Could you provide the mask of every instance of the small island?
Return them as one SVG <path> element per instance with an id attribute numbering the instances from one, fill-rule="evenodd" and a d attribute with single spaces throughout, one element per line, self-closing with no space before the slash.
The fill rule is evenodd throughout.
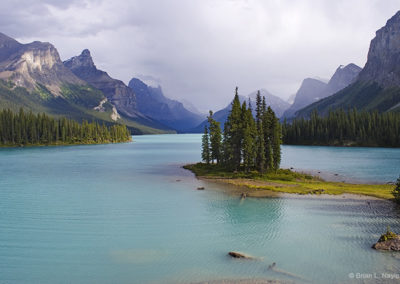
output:
<path id="1" fill-rule="evenodd" d="M 116 124 L 107 126 L 104 124 L 100 125 L 98 122 L 94 121 L 90 123 L 84 120 L 80 123 L 70 119 L 64 118 L 57 119 L 49 116 L 44 113 L 40 114 L 35 114 L 31 112 L 27 113 L 21 108 L 19 112 L 15 113 L 8 109 L 0 111 L 0 147 L 44 146 L 51 145 L 69 145 L 92 144 L 99 144 L 128 142 L 132 140 L 130 132 L 125 125 Z"/>
<path id="2" fill-rule="evenodd" d="M 267 197 L 283 193 L 303 195 L 319 195 L 323 194 L 336 195 L 351 194 L 354 198 L 354 195 L 362 195 L 375 198 L 400 200 L 400 194 L 396 194 L 396 190 L 400 191 L 399 180 L 396 188 L 390 184 L 353 184 L 341 182 L 329 182 L 317 177 L 304 173 L 295 172 L 289 169 L 280 169 L 282 134 L 282 127 L 277 117 L 270 107 L 266 107 L 265 98 L 260 96 L 260 91 L 257 95 L 255 114 L 250 103 L 243 102 L 241 106 L 238 95 L 237 87 L 231 110 L 226 122 L 222 134 L 219 122 L 215 121 L 211 110 L 208 119 L 208 124 L 205 128 L 202 140 L 202 157 L 203 163 L 191 164 L 183 167 L 191 171 L 200 179 L 232 185 L 240 187 L 232 187 L 231 192 L 238 195 L 253 197 Z"/>
<path id="3" fill-rule="evenodd" d="M 383 199 L 393 200 L 393 190 L 394 186 L 390 184 L 354 184 L 339 182 L 329 182 L 308 174 L 295 172 L 289 169 L 279 169 L 278 171 L 261 174 L 258 172 L 251 172 L 247 173 L 241 171 L 231 172 L 217 165 L 208 165 L 204 163 L 193 164 L 185 165 L 184 168 L 193 172 L 199 179 L 212 182 L 222 183 L 235 186 L 230 189 L 230 192 L 239 196 L 243 194 L 248 197 L 269 197 L 284 193 L 302 195 L 319 195 L 323 194 L 330 195 L 342 195 L 346 194 L 357 195 L 361 195 Z"/>

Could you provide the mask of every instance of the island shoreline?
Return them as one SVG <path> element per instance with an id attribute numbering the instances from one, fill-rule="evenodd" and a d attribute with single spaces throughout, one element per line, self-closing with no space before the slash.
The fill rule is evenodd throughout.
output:
<path id="1" fill-rule="evenodd" d="M 182 165 L 183 168 L 193 173 L 197 179 L 207 183 L 222 184 L 228 186 L 224 191 L 243 198 L 249 197 L 256 198 L 302 198 L 315 199 L 358 200 L 374 201 L 378 200 L 392 202 L 394 201 L 392 193 L 394 185 L 388 184 L 357 184 L 323 180 L 319 177 L 313 176 L 311 180 L 298 180 L 294 181 L 270 180 L 264 178 L 234 177 L 235 173 L 231 173 L 227 176 L 218 175 L 210 172 L 205 172 L 198 168 L 201 163 L 195 164 Z M 288 171 L 293 172 L 290 170 L 283 170 Z M 300 174 L 306 174 L 303 172 Z"/>

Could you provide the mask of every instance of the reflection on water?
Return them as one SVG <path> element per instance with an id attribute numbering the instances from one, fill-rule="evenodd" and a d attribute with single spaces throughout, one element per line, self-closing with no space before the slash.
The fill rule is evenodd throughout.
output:
<path id="1" fill-rule="evenodd" d="M 394 231 L 400 232 L 399 207 L 384 201 L 317 199 L 268 198 L 260 199 L 248 198 L 242 200 L 219 189 L 224 185 L 205 183 L 195 179 L 191 173 L 180 168 L 183 163 L 199 161 L 200 135 L 135 136 L 135 142 L 126 144 L 16 149 L 0 149 L 0 283 L 189 283 L 220 279 L 284 279 L 302 283 L 362 283 L 348 277 L 349 273 L 397 273 L 400 269 L 400 260 L 397 254 L 371 250 L 371 246 L 389 224 Z M 240 251 L 258 258 L 254 261 L 232 259 L 226 254 L 230 251 Z M 306 154 L 307 148 L 296 149 L 285 147 L 282 155 L 298 153 L 296 161 Z M 390 161 L 386 169 L 376 169 L 385 174 L 392 172 Z M 377 150 L 369 156 L 375 162 L 381 150 Z M 392 152 L 394 159 L 399 158 L 399 152 Z M 206 186 L 206 191 L 195 190 L 200 186 Z M 323 149 L 319 148 L 317 158 L 322 156 Z M 275 269 L 267 269 L 272 263 L 276 263 Z"/>

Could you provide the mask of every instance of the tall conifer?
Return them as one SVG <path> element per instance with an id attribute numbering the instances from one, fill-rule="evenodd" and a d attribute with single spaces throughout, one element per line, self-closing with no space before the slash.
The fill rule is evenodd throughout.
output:
<path id="1" fill-rule="evenodd" d="M 210 163 L 210 145 L 208 131 L 207 125 L 206 124 L 204 131 L 204 133 L 202 139 L 202 160 L 208 164 Z"/>

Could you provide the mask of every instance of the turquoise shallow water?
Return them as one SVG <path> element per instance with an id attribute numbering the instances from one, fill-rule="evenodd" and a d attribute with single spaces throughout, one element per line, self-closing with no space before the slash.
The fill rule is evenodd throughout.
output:
<path id="1" fill-rule="evenodd" d="M 337 174 L 339 180 L 351 181 L 367 183 L 372 182 L 384 183 L 389 182 L 394 182 L 400 174 L 400 149 L 392 148 L 347 147 L 302 146 L 283 146 L 282 167 L 287 168 L 294 167 L 295 169 L 316 170 L 332 174 Z"/>
<path id="2" fill-rule="evenodd" d="M 387 225 L 400 232 L 400 210 L 390 203 L 350 200 L 273 198 L 240 200 L 215 189 L 220 185 L 206 184 L 195 179 L 192 174 L 180 168 L 181 164 L 198 161 L 200 157 L 200 135 L 134 136 L 135 142 L 126 144 L 15 149 L 0 149 L 0 283 L 185 283 L 219 279 L 259 278 L 291 280 L 302 283 L 362 283 L 391 282 L 383 279 L 349 279 L 349 273 L 400 273 L 400 255 L 374 251 L 370 247 Z M 284 146 L 282 166 L 306 169 L 320 169 L 357 179 L 365 179 L 384 182 L 395 179 L 399 172 L 400 149 L 304 147 Z M 225 255 L 231 250 L 242 251 L 261 258 L 258 262 L 233 260 Z M 276 262 L 281 272 L 266 269 L 271 262 Z M 206 186 L 206 191 L 196 191 L 197 186 Z"/>

